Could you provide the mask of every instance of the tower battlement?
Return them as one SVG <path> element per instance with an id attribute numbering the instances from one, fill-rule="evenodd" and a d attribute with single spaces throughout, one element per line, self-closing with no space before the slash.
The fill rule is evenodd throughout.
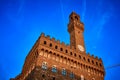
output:
<path id="1" fill-rule="evenodd" d="M 101 58 L 96 57 L 98 56 L 90 55 L 90 53 L 83 54 L 82 52 L 76 51 L 75 50 L 74 48 L 71 48 L 69 44 L 65 44 L 64 42 L 60 42 L 60 40 L 56 40 L 53 36 L 53 38 L 50 38 L 50 36 L 44 34 L 46 33 L 43 33 L 39 36 L 41 36 L 41 39 L 42 37 L 44 41 L 49 41 L 47 42 L 51 41 L 52 44 L 56 44 L 58 47 L 62 47 L 60 46 L 67 48 L 71 51 L 78 52 L 79 54 L 83 55 L 88 56 L 93 59 L 97 59 L 96 60 L 101 62 Z M 40 40 L 40 42 L 41 42 L 41 41 Z M 49 44 L 48 43 L 48 45 L 49 45 Z"/>

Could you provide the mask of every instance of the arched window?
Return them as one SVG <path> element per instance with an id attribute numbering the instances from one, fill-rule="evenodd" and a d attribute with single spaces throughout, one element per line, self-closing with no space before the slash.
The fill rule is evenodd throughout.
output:
<path id="1" fill-rule="evenodd" d="M 97 67 L 98 66 L 98 62 L 96 62 Z"/>
<path id="2" fill-rule="evenodd" d="M 45 40 L 44 42 L 45 46 L 47 43 Z"/>
<path id="3" fill-rule="evenodd" d="M 59 48 L 57 47 L 59 46 L 55 46 L 55 49 Z"/>
<path id="4" fill-rule="evenodd" d="M 60 51 L 63 51 L 63 48 L 60 48 Z"/>
<path id="5" fill-rule="evenodd" d="M 66 50 L 66 53 L 68 53 L 68 50 Z"/>
<path id="6" fill-rule="evenodd" d="M 76 53 L 74 55 L 76 58 Z"/>
<path id="7" fill-rule="evenodd" d="M 94 64 L 94 61 L 92 59 L 92 64 Z"/>
<path id="8" fill-rule="evenodd" d="M 57 70 L 56 65 L 53 65 L 52 70 L 52 72 L 57 72 Z"/>
<path id="9" fill-rule="evenodd" d="M 62 75 L 66 76 L 66 71 L 63 67 L 62 71 Z"/>
<path id="10" fill-rule="evenodd" d="M 71 19 L 72 20 L 73 20 L 72 16 Z"/>
<path id="11" fill-rule="evenodd" d="M 42 69 L 46 70 L 47 68 L 47 62 L 43 62 L 42 65 Z"/>
<path id="12" fill-rule="evenodd" d="M 72 71 L 70 74 L 70 78 L 74 78 L 74 73 Z"/>
<path id="13" fill-rule="evenodd" d="M 70 55 L 72 55 L 72 52 L 70 52 Z"/>
<path id="14" fill-rule="evenodd" d="M 79 54 L 79 59 L 81 59 L 81 56 Z"/>
<path id="15" fill-rule="evenodd" d="M 84 57 L 83 58 L 86 62 L 86 58 Z"/>
<path id="16" fill-rule="evenodd" d="M 49 46 L 52 47 L 52 43 L 51 42 Z"/>
<path id="17" fill-rule="evenodd" d="M 90 59 L 88 59 L 88 62 L 90 62 Z"/>
<path id="18" fill-rule="evenodd" d="M 46 75 L 42 74 L 42 78 L 45 78 L 45 76 Z"/>
<path id="19" fill-rule="evenodd" d="M 78 20 L 78 18 L 79 17 L 75 16 L 75 19 Z"/>
<path id="20" fill-rule="evenodd" d="M 55 77 L 52 77 L 52 80 L 55 80 Z"/>

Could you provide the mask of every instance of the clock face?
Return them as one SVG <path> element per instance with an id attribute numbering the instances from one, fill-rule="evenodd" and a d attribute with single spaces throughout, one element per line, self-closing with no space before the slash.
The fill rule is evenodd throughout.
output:
<path id="1" fill-rule="evenodd" d="M 84 47 L 82 45 L 78 45 L 78 49 L 83 52 L 84 51 Z"/>

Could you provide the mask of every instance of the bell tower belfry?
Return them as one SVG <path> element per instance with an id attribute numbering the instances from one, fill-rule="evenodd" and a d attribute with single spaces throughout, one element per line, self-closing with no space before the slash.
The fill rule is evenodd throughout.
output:
<path id="1" fill-rule="evenodd" d="M 74 12 L 72 12 L 69 17 L 68 31 L 70 34 L 70 47 L 75 47 L 73 48 L 82 52 L 86 51 L 85 50 L 85 49 L 84 46 L 85 48 L 84 43 L 84 39 L 83 35 L 84 29 L 84 25 L 80 20 L 80 16 L 78 15 Z"/>

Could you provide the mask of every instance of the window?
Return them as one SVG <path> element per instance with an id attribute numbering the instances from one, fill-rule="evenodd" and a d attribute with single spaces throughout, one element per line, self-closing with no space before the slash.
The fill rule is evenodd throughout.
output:
<path id="1" fill-rule="evenodd" d="M 42 78 L 45 78 L 45 76 L 46 75 L 42 74 Z"/>
<path id="2" fill-rule="evenodd" d="M 72 55 L 72 52 L 70 52 L 70 55 Z"/>
<path id="3" fill-rule="evenodd" d="M 98 66 L 98 62 L 96 62 L 97 67 Z"/>
<path id="4" fill-rule="evenodd" d="M 76 53 L 74 55 L 76 58 Z"/>
<path id="5" fill-rule="evenodd" d="M 47 68 L 47 64 L 48 63 L 44 62 L 42 64 L 42 69 L 46 70 Z"/>
<path id="6" fill-rule="evenodd" d="M 50 43 L 50 47 L 52 47 L 52 43 Z"/>
<path id="7" fill-rule="evenodd" d="M 85 60 L 86 60 L 84 56 L 83 58 Z"/>
<path id="8" fill-rule="evenodd" d="M 75 16 L 75 19 L 78 20 L 78 18 L 79 17 Z"/>
<path id="9" fill-rule="evenodd" d="M 92 59 L 92 64 L 94 64 L 94 61 Z"/>
<path id="10" fill-rule="evenodd" d="M 74 78 L 74 75 L 72 71 L 70 74 L 70 78 Z"/>
<path id="11" fill-rule="evenodd" d="M 66 76 L 66 71 L 63 67 L 62 71 L 62 75 Z"/>
<path id="12" fill-rule="evenodd" d="M 63 51 L 63 48 L 60 48 L 60 51 Z"/>
<path id="13" fill-rule="evenodd" d="M 90 59 L 88 59 L 88 62 L 90 62 Z"/>
<path id="14" fill-rule="evenodd" d="M 57 72 L 57 69 L 55 64 L 52 68 L 52 72 Z"/>
<path id="15" fill-rule="evenodd" d="M 59 46 L 55 46 L 55 49 L 59 48 L 57 47 Z"/>
<path id="16" fill-rule="evenodd" d="M 81 56 L 79 55 L 80 60 L 81 58 Z"/>
<path id="17" fill-rule="evenodd" d="M 66 50 L 66 53 L 68 53 L 68 50 Z"/>
<path id="18" fill-rule="evenodd" d="M 54 76 L 52 80 L 55 80 L 55 78 Z"/>
<path id="19" fill-rule="evenodd" d="M 46 41 L 44 41 L 44 44 L 46 44 Z"/>

